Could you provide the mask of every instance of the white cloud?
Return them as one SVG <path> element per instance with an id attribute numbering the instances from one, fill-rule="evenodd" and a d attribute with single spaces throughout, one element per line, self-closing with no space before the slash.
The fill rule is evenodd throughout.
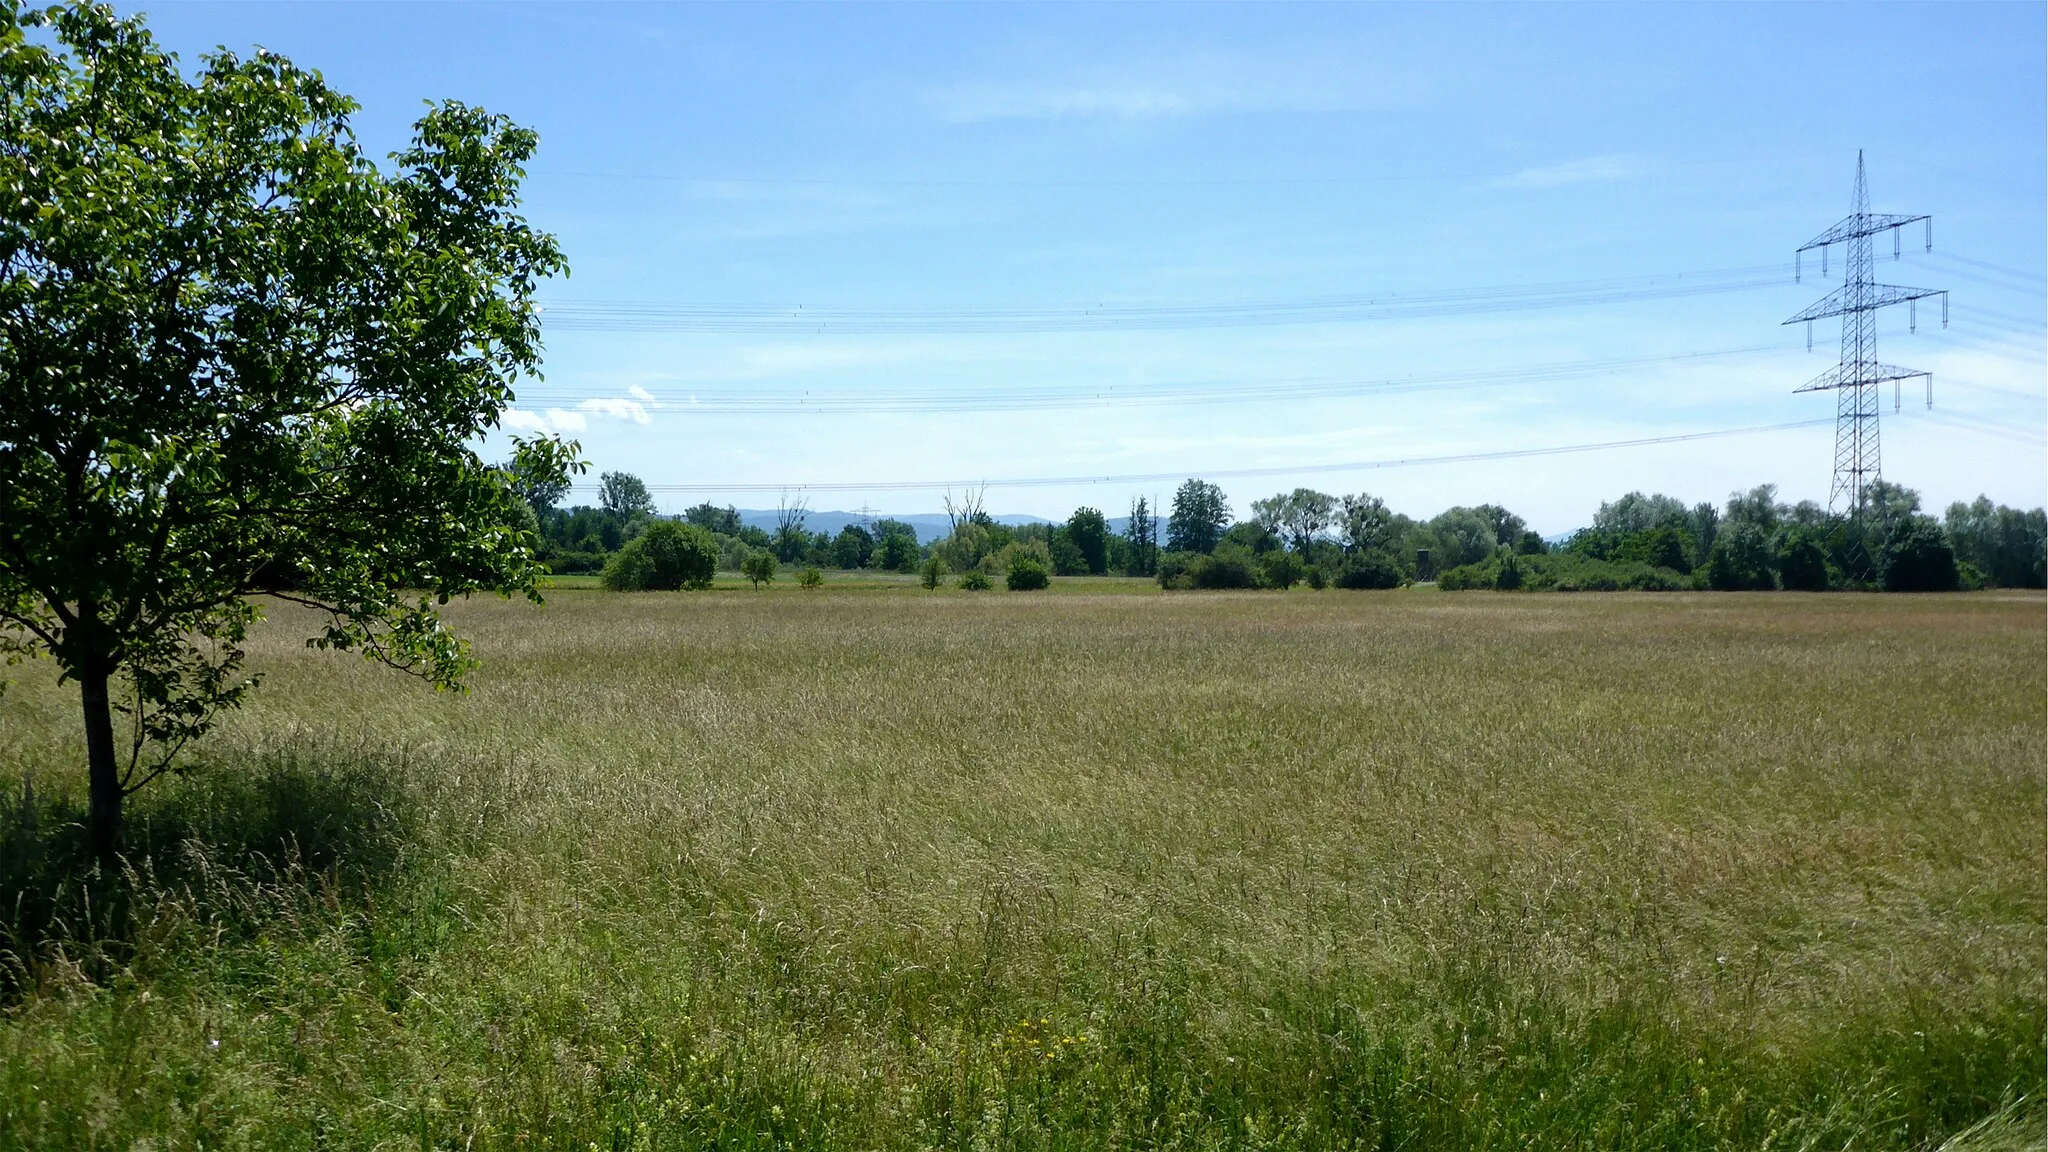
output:
<path id="1" fill-rule="evenodd" d="M 584 431 L 588 425 L 582 413 L 556 408 L 548 408 L 545 415 L 548 423 L 552 430 L 557 432 Z"/>
<path id="2" fill-rule="evenodd" d="M 501 425 L 509 431 L 546 432 L 549 428 L 547 420 L 539 414 L 515 408 L 508 408 L 501 414 Z"/>
<path id="3" fill-rule="evenodd" d="M 628 394 L 635 399 L 648 403 L 656 402 L 656 397 L 639 385 L 635 384 L 628 388 Z"/>
<path id="4" fill-rule="evenodd" d="M 1545 189 L 1585 183 L 1612 182 L 1635 179 L 1647 174 L 1644 166 L 1624 156 L 1598 156 L 1569 161 L 1551 166 L 1527 168 L 1496 182 L 1499 186 L 1534 189 Z"/>
<path id="5" fill-rule="evenodd" d="M 640 400 L 620 397 L 599 397 L 582 400 L 578 406 L 580 412 L 602 415 L 644 425 L 652 421 L 645 406 Z M 651 401 L 653 397 L 641 389 L 635 388 L 635 392 Z"/>

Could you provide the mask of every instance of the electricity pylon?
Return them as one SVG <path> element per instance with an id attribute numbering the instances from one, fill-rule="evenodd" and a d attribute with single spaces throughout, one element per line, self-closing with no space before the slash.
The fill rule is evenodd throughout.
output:
<path id="1" fill-rule="evenodd" d="M 1876 357 L 1876 311 L 1899 302 L 1909 304 L 1909 328 L 1917 330 L 1917 299 L 1941 296 L 1944 328 L 1949 320 L 1947 291 L 1878 284 L 1872 281 L 1871 237 L 1886 231 L 1893 232 L 1895 261 L 1900 256 L 1899 229 L 1913 222 L 1925 222 L 1925 248 L 1931 252 L 1931 216 L 1870 213 L 1863 157 L 1859 149 L 1851 215 L 1797 250 L 1796 261 L 1808 251 L 1819 247 L 1825 276 L 1830 246 L 1841 244 L 1847 249 L 1843 285 L 1784 323 L 1808 323 L 1808 349 L 1812 347 L 1812 321 L 1831 316 L 1842 316 L 1840 363 L 1795 391 L 1838 391 L 1838 417 L 1830 508 L 1846 496 L 1852 513 L 1861 516 L 1867 486 L 1881 478 L 1878 423 L 1881 383 L 1895 383 L 1895 411 L 1899 410 L 1901 381 L 1922 376 L 1927 380 L 1927 406 L 1932 407 L 1932 373 L 1880 363 Z"/>

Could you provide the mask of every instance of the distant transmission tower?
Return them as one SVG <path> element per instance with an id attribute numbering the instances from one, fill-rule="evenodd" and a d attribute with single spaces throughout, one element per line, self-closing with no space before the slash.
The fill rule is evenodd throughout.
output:
<path id="1" fill-rule="evenodd" d="M 1859 149 L 1852 214 L 1796 251 L 1799 262 L 1807 250 L 1821 249 L 1823 276 L 1827 273 L 1829 247 L 1844 244 L 1847 253 L 1842 286 L 1784 323 L 1807 322 L 1808 348 L 1812 348 L 1812 321 L 1831 316 L 1842 316 L 1840 363 L 1795 391 L 1838 391 L 1838 416 L 1830 509 L 1846 497 L 1850 512 L 1861 516 L 1866 488 L 1881 478 L 1878 422 L 1881 383 L 1895 383 L 1895 411 L 1899 410 L 1901 383 L 1906 378 L 1924 377 L 1927 382 L 1927 406 L 1932 407 L 1932 373 L 1879 363 L 1876 356 L 1876 313 L 1879 308 L 1903 302 L 1909 304 L 1909 328 L 1917 331 L 1917 299 L 1940 295 L 1945 328 L 1948 321 L 1948 293 L 1944 290 L 1912 288 L 1873 283 L 1871 237 L 1888 230 L 1893 233 L 1895 261 L 1900 255 L 1899 230 L 1908 223 L 1925 222 L 1925 249 L 1932 251 L 1931 217 L 1870 213 L 1863 157 Z"/>

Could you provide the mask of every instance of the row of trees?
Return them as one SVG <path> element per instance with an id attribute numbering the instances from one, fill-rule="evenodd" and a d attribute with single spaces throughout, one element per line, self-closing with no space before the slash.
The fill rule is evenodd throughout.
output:
<path id="1" fill-rule="evenodd" d="M 1723 506 L 1633 492 L 1601 505 L 1590 524 L 1554 550 L 1517 515 L 1498 505 L 1456 506 L 1423 521 L 1398 513 L 1370 493 L 1335 495 L 1303 487 L 1251 502 L 1249 518 L 1238 520 L 1219 486 L 1194 478 L 1180 485 L 1164 518 L 1143 497 L 1133 502 L 1123 531 L 1117 533 L 1099 508 L 1079 507 L 1064 523 L 1005 525 L 987 514 L 979 491 L 945 499 L 950 531 L 926 547 L 905 522 L 886 518 L 831 534 L 808 531 L 803 503 L 783 503 L 774 530 L 743 524 L 735 508 L 701 504 L 683 514 L 693 559 L 679 587 L 709 581 L 711 571 L 745 572 L 749 563 L 803 568 L 942 573 L 1005 580 L 1024 561 L 1052 576 L 1123 574 L 1158 578 L 1167 587 L 1287 587 L 1295 583 L 1371 588 L 1439 578 L 1446 587 L 1788 589 L 2042 587 L 2048 540 L 2042 509 L 2026 512 L 1979 500 L 1951 505 L 1940 520 L 1922 511 L 1918 494 L 1889 482 L 1872 485 L 1862 518 L 1831 513 L 1813 502 L 1781 503 L 1770 485 L 1732 494 Z M 664 530 L 658 544 L 635 545 L 661 523 L 645 484 L 626 472 L 602 473 L 596 507 L 555 508 L 567 485 L 517 482 L 532 506 L 543 557 L 556 572 L 614 571 L 630 586 L 652 557 L 674 552 L 679 538 Z"/>

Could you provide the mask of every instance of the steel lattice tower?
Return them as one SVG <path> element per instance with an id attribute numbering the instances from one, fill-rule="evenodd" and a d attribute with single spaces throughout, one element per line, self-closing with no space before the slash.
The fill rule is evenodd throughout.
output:
<path id="1" fill-rule="evenodd" d="M 1894 235 L 1894 259 L 1899 258 L 1899 229 L 1915 221 L 1926 224 L 1926 250 L 1931 251 L 1931 216 L 1870 213 L 1863 155 L 1859 150 L 1851 215 L 1797 250 L 1797 259 L 1819 247 L 1825 276 L 1829 248 L 1839 243 L 1847 248 L 1842 286 L 1784 323 L 1808 323 L 1808 348 L 1812 347 L 1812 320 L 1841 316 L 1840 363 L 1795 391 L 1837 391 L 1838 414 L 1830 508 L 1846 496 L 1851 512 L 1861 515 L 1866 487 L 1881 478 L 1878 421 L 1881 383 L 1894 382 L 1896 412 L 1903 379 L 1921 377 L 1927 380 L 1927 405 L 1932 406 L 1932 373 L 1880 363 L 1876 355 L 1876 312 L 1883 307 L 1903 302 L 1909 305 L 1910 327 L 1917 329 L 1917 299 L 1941 296 L 1944 328 L 1948 320 L 1948 292 L 1875 283 L 1872 278 L 1872 237 L 1888 230 Z"/>

